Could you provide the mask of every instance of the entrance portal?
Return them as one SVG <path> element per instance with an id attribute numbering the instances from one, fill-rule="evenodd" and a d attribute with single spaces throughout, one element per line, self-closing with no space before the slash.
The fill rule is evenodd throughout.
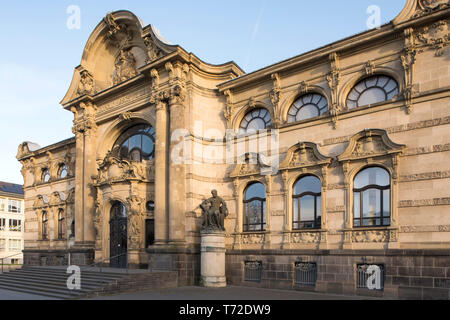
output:
<path id="1" fill-rule="evenodd" d="M 127 210 L 125 205 L 120 202 L 115 202 L 111 210 L 110 231 L 110 257 L 112 258 L 110 262 L 110 266 L 114 268 L 126 268 L 127 266 Z"/>

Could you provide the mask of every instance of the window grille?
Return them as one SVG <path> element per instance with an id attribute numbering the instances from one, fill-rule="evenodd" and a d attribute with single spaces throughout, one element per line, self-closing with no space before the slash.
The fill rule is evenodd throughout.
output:
<path id="1" fill-rule="evenodd" d="M 375 276 L 374 272 L 368 272 L 369 267 L 374 265 L 366 264 L 362 264 L 357 266 L 357 288 L 365 289 L 369 289 L 368 284 L 369 280 L 372 284 L 376 284 L 376 278 L 372 277 Z M 384 290 L 385 270 L 385 269 L 384 265 L 374 264 L 376 266 L 380 268 L 380 287 L 378 288 L 372 289 L 375 290 Z"/>
<path id="2" fill-rule="evenodd" d="M 245 262 L 245 281 L 256 282 L 260 282 L 262 277 L 262 262 L 260 261 L 249 261 Z"/>
<path id="3" fill-rule="evenodd" d="M 308 286 L 314 286 L 316 285 L 317 277 L 317 265 L 316 263 L 312 263 L 296 262 L 295 265 L 295 284 L 303 285 Z"/>

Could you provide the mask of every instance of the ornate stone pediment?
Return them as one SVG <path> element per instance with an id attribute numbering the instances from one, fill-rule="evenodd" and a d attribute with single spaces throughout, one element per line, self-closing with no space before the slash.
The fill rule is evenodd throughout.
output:
<path id="1" fill-rule="evenodd" d="M 238 161 L 238 163 L 233 170 L 230 175 L 231 178 L 240 177 L 250 176 L 257 175 L 266 175 L 272 173 L 272 168 L 269 163 L 268 159 L 262 155 L 257 153 L 248 153 L 243 156 L 244 160 Z"/>
<path id="2" fill-rule="evenodd" d="M 244 234 L 242 235 L 241 236 L 241 243 L 244 244 L 264 244 L 265 240 L 265 234 Z"/>
<path id="3" fill-rule="evenodd" d="M 417 32 L 416 37 L 419 43 L 420 44 L 431 48 L 436 50 L 436 56 L 442 56 L 445 48 L 450 44 L 449 20 L 442 20 L 435 23 L 430 26 L 426 26 Z"/>
<path id="4" fill-rule="evenodd" d="M 35 200 L 33 204 L 33 210 L 40 209 L 44 208 L 48 206 L 49 202 L 46 196 L 40 195 L 38 195 Z"/>
<path id="5" fill-rule="evenodd" d="M 25 143 L 20 144 L 18 148 L 18 152 L 16 158 L 19 159 L 20 159 L 24 157 L 41 148 L 38 144 L 30 142 L 23 142 Z"/>
<path id="6" fill-rule="evenodd" d="M 348 146 L 344 153 L 338 157 L 339 161 L 362 159 L 395 154 L 402 153 L 406 146 L 394 143 L 389 137 L 385 130 L 377 129 L 367 129 L 352 137 Z"/>
<path id="7" fill-rule="evenodd" d="M 64 205 L 65 203 L 65 199 L 64 195 L 60 192 L 53 192 L 50 197 L 49 205 L 52 206 Z"/>
<path id="8" fill-rule="evenodd" d="M 332 158 L 327 157 L 320 153 L 316 144 L 309 142 L 301 142 L 291 147 L 288 151 L 287 156 L 284 161 L 280 165 L 280 170 L 284 170 L 300 168 L 305 167 L 327 165 L 331 164 Z"/>

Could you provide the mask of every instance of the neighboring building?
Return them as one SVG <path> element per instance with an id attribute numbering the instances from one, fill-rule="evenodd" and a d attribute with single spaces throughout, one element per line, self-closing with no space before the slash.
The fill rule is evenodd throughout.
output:
<path id="1" fill-rule="evenodd" d="M 215 188 L 228 205 L 229 214 L 225 221 L 227 233 L 227 278 L 230 283 L 239 285 L 420 298 L 449 296 L 450 234 L 450 68 L 449 1 L 408 0 L 404 10 L 390 23 L 248 74 L 232 62 L 221 65 L 209 65 L 179 46 L 169 44 L 153 26 L 146 26 L 132 13 L 125 11 L 111 13 L 95 28 L 87 43 L 69 89 L 61 104 L 74 114 L 73 138 L 44 148 L 27 143 L 21 144 L 17 157 L 23 166 L 26 214 L 25 265 L 58 265 L 70 263 L 84 265 L 102 261 L 118 267 L 144 267 L 178 271 L 181 285 L 198 284 L 200 275 L 201 203 Z M 378 264 L 383 275 L 382 290 L 365 290 L 366 268 Z"/>
<path id="2" fill-rule="evenodd" d="M 22 186 L 4 182 L 0 182 L 0 259 L 4 258 L 3 263 L 8 264 L 18 265 L 23 263 L 23 255 L 22 251 L 24 248 L 24 211 L 24 192 Z"/>

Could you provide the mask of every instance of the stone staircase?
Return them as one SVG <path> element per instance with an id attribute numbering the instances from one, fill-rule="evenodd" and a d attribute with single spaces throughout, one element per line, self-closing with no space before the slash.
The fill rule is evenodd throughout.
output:
<path id="1" fill-rule="evenodd" d="M 172 288 L 178 286 L 178 277 L 177 272 L 151 272 L 147 270 L 127 270 L 107 268 L 82 268 L 81 273 L 81 290 L 69 290 L 67 287 L 67 278 L 72 275 L 66 273 L 66 267 L 27 267 L 22 269 L 0 274 L 0 289 L 13 291 L 43 296 L 58 299 L 75 299 L 86 298 L 101 295 L 165 288 Z"/>

